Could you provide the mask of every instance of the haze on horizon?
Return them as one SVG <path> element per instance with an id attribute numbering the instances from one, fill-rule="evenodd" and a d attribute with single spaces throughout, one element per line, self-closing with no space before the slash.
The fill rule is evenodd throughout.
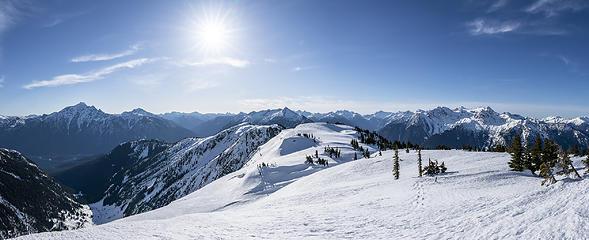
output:
<path id="1" fill-rule="evenodd" d="M 22 1 L 0 0 L 0 115 L 20 115 L 50 113 L 82 101 L 112 114 L 139 108 L 156 113 L 175 111 L 186 112 L 241 112 L 282 107 L 313 112 L 326 112 L 344 109 L 366 114 L 378 111 L 428 110 L 438 106 L 470 108 L 488 106 L 499 112 L 505 111 L 534 117 L 559 116 L 572 117 L 588 115 L 589 70 L 589 2 L 576 0 L 540 0 L 518 1 L 509 0 L 425 2 L 411 1 L 378 1 L 369 3 L 352 1 L 157 1 L 146 3 L 142 1 Z"/>

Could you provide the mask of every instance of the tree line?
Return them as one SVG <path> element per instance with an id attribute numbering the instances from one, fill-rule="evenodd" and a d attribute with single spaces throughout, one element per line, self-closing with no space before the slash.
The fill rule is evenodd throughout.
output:
<path id="1" fill-rule="evenodd" d="M 537 134 L 533 145 L 529 142 L 523 146 L 521 135 L 516 134 L 508 148 L 511 158 L 508 164 L 511 170 L 520 172 L 527 169 L 533 174 L 543 178 L 542 185 L 550 185 L 557 181 L 554 175 L 561 175 L 566 177 L 573 176 L 580 179 L 583 178 L 574 167 L 569 155 L 580 156 L 584 153 L 579 151 L 577 143 L 571 150 L 566 152 L 557 144 L 553 140 L 543 139 Z M 585 166 L 586 174 L 589 173 L 589 157 L 582 161 Z"/>

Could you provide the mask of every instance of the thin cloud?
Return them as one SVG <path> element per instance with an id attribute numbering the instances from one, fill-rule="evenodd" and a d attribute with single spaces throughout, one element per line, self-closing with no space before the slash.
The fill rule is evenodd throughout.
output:
<path id="1" fill-rule="evenodd" d="M 244 68 L 250 65 L 250 62 L 247 60 L 233 58 L 227 57 L 224 57 L 220 58 L 211 58 L 199 61 L 185 61 L 181 63 L 180 64 L 180 65 L 185 66 L 198 66 L 217 65 L 225 65 L 238 68 Z"/>
<path id="2" fill-rule="evenodd" d="M 577 0 L 538 0 L 523 10 L 529 13 L 544 13 L 548 17 L 550 17 L 558 15 L 562 12 L 567 11 L 579 11 L 587 8 L 589 4 L 585 2 Z"/>
<path id="3" fill-rule="evenodd" d="M 473 35 L 485 35 L 483 34 L 490 35 L 499 34 L 513 32 L 517 30 L 521 27 L 521 23 L 517 22 L 500 22 L 492 21 L 481 19 L 477 19 L 473 21 L 466 24 L 470 27 L 469 32 Z"/>
<path id="4" fill-rule="evenodd" d="M 93 54 L 76 57 L 72 59 L 71 58 L 71 62 L 84 62 L 99 61 L 103 61 L 115 59 L 135 54 L 139 49 L 140 51 L 140 44 L 136 44 L 129 47 L 131 48 L 129 49 L 119 53 L 109 54 Z"/>
<path id="5" fill-rule="evenodd" d="M 56 26 L 65 22 L 71 19 L 78 17 L 87 13 L 88 12 L 76 12 L 78 13 L 62 14 L 53 16 L 50 21 L 44 24 L 43 27 L 48 28 L 50 28 Z"/>
<path id="6" fill-rule="evenodd" d="M 571 63 L 570 59 L 564 56 L 561 55 L 557 57 L 565 64 L 568 65 L 572 64 Z"/>
<path id="7" fill-rule="evenodd" d="M 264 62 L 270 63 L 274 63 L 277 61 L 275 59 L 271 58 L 266 58 L 265 57 Z"/>
<path id="8" fill-rule="evenodd" d="M 502 8 L 507 5 L 508 1 L 509 0 L 497 0 L 496 2 L 491 5 L 487 11 L 488 13 L 496 11 Z"/>
<path id="9" fill-rule="evenodd" d="M 5 80 L 4 76 L 0 76 L 0 88 L 4 87 L 3 86 L 3 82 L 4 84 Z"/>
<path id="10" fill-rule="evenodd" d="M 27 5 L 27 2 L 24 1 L 20 2 L 8 0 L 0 0 L 0 35 L 5 31 L 11 26 L 16 23 L 18 18 L 22 15 L 22 11 L 28 7 L 23 5 Z"/>
<path id="11" fill-rule="evenodd" d="M 294 72 L 298 72 L 301 71 L 309 70 L 317 68 L 318 67 L 310 66 L 297 66 L 290 69 Z"/>
<path id="12" fill-rule="evenodd" d="M 51 87 L 65 85 L 70 85 L 80 83 L 91 82 L 96 80 L 101 79 L 110 74 L 116 71 L 127 68 L 130 69 L 158 60 L 156 59 L 144 58 L 140 58 L 103 68 L 97 71 L 92 72 L 85 74 L 66 74 L 53 77 L 51 80 L 39 81 L 35 81 L 29 84 L 23 86 L 24 89 L 29 89 L 40 87 Z"/>

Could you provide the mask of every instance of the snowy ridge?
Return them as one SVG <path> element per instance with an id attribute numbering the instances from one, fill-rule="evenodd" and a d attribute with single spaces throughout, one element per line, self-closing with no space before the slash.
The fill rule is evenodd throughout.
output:
<path id="1" fill-rule="evenodd" d="M 57 183 L 29 160 L 17 151 L 0 148 L 0 238 L 14 237 L 25 234 L 48 231 L 74 229 L 91 225 L 91 219 L 92 213 L 87 205 L 80 204 Z"/>
<path id="2" fill-rule="evenodd" d="M 549 187 L 540 186 L 541 180 L 527 172 L 511 172 L 508 167 L 509 155 L 505 153 L 450 151 L 422 151 L 423 159 L 444 161 L 450 171 L 436 177 L 417 177 L 417 152 L 400 151 L 401 178 L 393 181 L 392 172 L 394 151 L 384 151 L 381 156 L 369 146 L 365 146 L 373 153 L 370 159 L 353 160 L 354 152 L 349 143 L 356 135 L 352 127 L 321 123 L 311 123 L 284 130 L 261 147 L 245 166 L 164 207 L 99 226 L 69 231 L 26 236 L 22 239 L 61 239 L 82 238 L 105 239 L 152 238 L 193 239 L 211 238 L 232 239 L 246 238 L 263 239 L 299 239 L 303 238 L 336 239 L 346 238 L 367 239 L 588 239 L 589 233 L 584 228 L 589 222 L 587 207 L 589 180 L 575 181 L 564 179 Z M 321 157 L 329 160 L 329 167 L 304 164 L 305 156 L 314 155 L 316 149 Z M 327 146 L 340 148 L 342 152 L 342 158 L 331 158 L 321 150 Z M 317 138 L 316 142 L 297 134 L 310 132 Z M 575 165 L 580 168 L 580 158 L 573 158 Z M 266 163 L 267 167 L 260 167 L 260 163 Z"/>
<path id="3" fill-rule="evenodd" d="M 14 148 L 27 154 L 36 156 L 59 155 L 95 154 L 106 152 L 121 142 L 144 138 L 154 138 L 169 141 L 174 141 L 195 135 L 189 130 L 181 127 L 171 121 L 161 118 L 142 109 L 137 109 L 119 114 L 107 114 L 93 106 L 89 106 L 84 103 L 80 103 L 76 105 L 67 107 L 60 111 L 39 116 L 17 117 L 10 117 L 0 120 L 0 146 Z"/>
<path id="4" fill-rule="evenodd" d="M 111 179 L 111 187 L 106 191 L 104 199 L 97 204 L 92 205 L 93 209 L 98 213 L 93 220 L 98 223 L 110 221 L 114 219 L 147 211 L 163 206 L 200 188 L 220 177 L 241 168 L 260 146 L 280 132 L 282 128 L 276 125 L 264 126 L 256 126 L 243 123 L 206 138 L 187 138 L 172 145 L 157 155 L 153 156 L 149 153 L 150 148 L 141 143 L 134 144 L 133 158 L 137 159 L 135 163 L 115 174 Z"/>

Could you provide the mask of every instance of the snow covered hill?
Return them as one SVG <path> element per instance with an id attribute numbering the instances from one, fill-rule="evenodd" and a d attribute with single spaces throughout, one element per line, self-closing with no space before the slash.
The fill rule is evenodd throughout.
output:
<path id="1" fill-rule="evenodd" d="M 122 217 L 156 209 L 188 194 L 223 176 L 240 169 L 257 150 L 259 146 L 265 143 L 280 132 L 283 128 L 277 125 L 256 126 L 243 123 L 206 138 L 188 138 L 172 144 L 143 140 L 122 144 L 120 148 L 130 150 L 128 155 L 127 164 L 118 164 L 122 167 L 111 177 L 103 199 L 91 206 L 95 214 L 94 221 L 100 223 L 111 221 Z M 120 152 L 117 147 L 107 159 Z"/>
<path id="2" fill-rule="evenodd" d="M 79 203 L 56 182 L 48 176 L 32 162 L 17 151 L 0 148 L 0 239 L 38 232 L 72 229 L 90 225 L 92 214 L 88 206 Z"/>
<path id="3" fill-rule="evenodd" d="M 353 160 L 354 152 L 349 142 L 358 135 L 352 127 L 321 123 L 311 123 L 284 130 L 261 147 L 243 167 L 218 179 L 194 192 L 161 208 L 101 225 L 72 231 L 45 233 L 26 236 L 22 239 L 70 239 L 74 238 L 109 239 L 207 239 L 211 238 L 232 239 L 255 238 L 259 239 L 344 238 L 369 239 L 588 239 L 589 209 L 585 206 L 589 199 L 589 180 L 564 179 L 548 187 L 540 185 L 541 180 L 527 172 L 511 172 L 508 168 L 509 155 L 504 153 L 449 151 L 422 151 L 424 161 L 431 159 L 445 162 L 449 172 L 435 177 L 417 177 L 416 151 L 400 152 L 401 179 L 392 180 L 393 151 L 382 152 L 382 156 L 369 146 L 364 145 L 373 155 L 368 159 Z M 316 154 L 330 162 L 328 166 L 305 164 L 305 157 Z M 322 150 L 329 146 L 342 150 L 341 158 L 332 158 Z M 311 132 L 316 139 L 304 137 Z M 575 165 L 580 165 L 579 158 L 574 158 Z"/>
<path id="4" fill-rule="evenodd" d="M 52 157 L 63 155 L 78 155 L 104 153 L 110 150 L 121 142 L 144 138 L 154 138 L 172 142 L 187 137 L 193 136 L 192 132 L 177 125 L 170 121 L 158 117 L 141 109 L 137 109 L 119 114 L 108 114 L 92 106 L 88 106 L 82 102 L 74 106 L 67 107 L 60 111 L 39 116 L 19 117 L 6 117 L 0 120 L 0 146 L 18 150 L 28 155 Z"/>

